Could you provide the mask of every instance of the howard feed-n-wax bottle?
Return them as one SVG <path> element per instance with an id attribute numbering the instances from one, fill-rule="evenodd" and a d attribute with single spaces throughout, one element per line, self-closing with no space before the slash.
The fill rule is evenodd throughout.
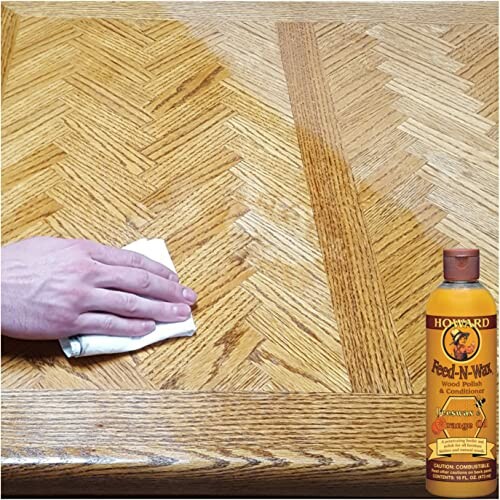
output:
<path id="1" fill-rule="evenodd" d="M 427 404 L 426 408 L 427 446 L 426 487 L 431 494 L 446 497 L 466 498 L 489 495 L 496 490 L 496 380 L 497 374 L 496 351 L 496 306 L 493 298 L 479 281 L 479 249 L 446 249 L 443 255 L 445 281 L 431 295 L 426 310 L 427 342 Z"/>

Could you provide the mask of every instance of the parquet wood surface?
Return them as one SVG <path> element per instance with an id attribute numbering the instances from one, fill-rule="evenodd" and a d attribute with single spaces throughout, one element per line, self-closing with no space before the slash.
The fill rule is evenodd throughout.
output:
<path id="1" fill-rule="evenodd" d="M 183 281 L 197 290 L 200 297 L 195 316 L 199 331 L 195 337 L 166 342 L 132 354 L 86 360 L 65 360 L 55 343 L 42 345 L 4 341 L 3 381 L 6 388 L 169 389 L 231 391 L 422 392 L 424 383 L 423 308 L 427 295 L 440 280 L 440 251 L 443 246 L 477 244 L 481 249 L 483 282 L 496 291 L 497 191 L 497 31 L 495 25 L 432 25 L 381 23 L 294 23 L 226 20 L 196 21 L 18 17 L 3 102 L 2 226 L 4 243 L 34 235 L 88 238 L 119 246 L 144 236 L 165 238 Z"/>
<path id="2" fill-rule="evenodd" d="M 24 16 L 61 17 L 67 18 L 86 17 L 96 17 L 118 19 L 154 19 L 203 20 L 211 19 L 269 21 L 320 21 L 365 22 L 369 21 L 384 22 L 427 23 L 453 23 L 498 23 L 498 10 L 496 2 L 477 0 L 471 2 L 441 1 L 424 3 L 420 1 L 390 2 L 386 1 L 376 2 L 360 2 L 338 1 L 333 8 L 331 2 L 324 1 L 314 2 L 309 1 L 285 2 L 263 1 L 259 3 L 218 0 L 208 2 L 192 1 L 159 1 L 125 1 L 101 2 L 79 0 L 77 1 L 14 1 L 8 2 L 9 7 Z"/>
<path id="3" fill-rule="evenodd" d="M 408 438 L 414 445 L 423 443 L 425 395 L 406 396 L 351 394 L 188 393 L 181 391 L 10 391 L 3 402 L 4 456 L 2 479 L 9 492 L 49 492 L 54 496 L 66 495 L 70 492 L 93 492 L 106 497 L 131 496 L 131 492 L 156 497 L 173 491 L 189 495 L 218 496 L 231 493 L 236 496 L 251 492 L 262 497 L 290 495 L 311 498 L 311 491 L 322 497 L 425 498 L 421 453 L 408 449 Z M 359 431 L 368 421 L 371 431 L 359 439 Z M 406 427 L 405 432 L 395 432 L 403 423 Z M 64 408 L 56 402 L 64 398 Z M 9 448 L 13 443 L 20 443 L 18 448 Z M 54 425 L 55 418 L 64 425 Z M 25 412 L 15 411 L 21 405 Z"/>
<path id="4" fill-rule="evenodd" d="M 482 257 L 482 281 L 497 296 L 498 15 L 496 2 L 376 3 L 92 2 L 10 2 L 2 4 L 2 244 L 35 235 L 89 238 L 119 247 L 142 237 L 165 238 L 183 282 L 199 291 L 199 302 L 194 314 L 199 330 L 194 337 L 168 341 L 131 354 L 67 360 L 55 342 L 25 342 L 2 339 L 2 454 L 4 491 L 12 495 L 93 493 L 98 494 L 251 495 L 422 496 L 424 480 L 424 306 L 429 294 L 441 280 L 441 248 L 451 245 L 479 246 Z"/>

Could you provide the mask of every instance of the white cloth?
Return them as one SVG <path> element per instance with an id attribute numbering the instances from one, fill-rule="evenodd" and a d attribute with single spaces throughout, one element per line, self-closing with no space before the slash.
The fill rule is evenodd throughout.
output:
<path id="1" fill-rule="evenodd" d="M 91 334 L 83 334 L 58 340 L 66 357 L 79 357 L 106 354 L 120 353 L 138 350 L 146 346 L 169 338 L 187 336 L 192 336 L 197 329 L 191 315 L 187 320 L 175 323 L 157 323 L 154 331 L 142 337 L 114 336 Z M 135 251 L 163 264 L 173 271 L 176 271 L 164 241 L 160 239 L 141 239 L 126 246 L 123 248 Z"/>

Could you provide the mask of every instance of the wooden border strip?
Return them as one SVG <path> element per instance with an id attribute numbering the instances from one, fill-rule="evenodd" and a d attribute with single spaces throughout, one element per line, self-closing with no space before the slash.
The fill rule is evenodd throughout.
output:
<path id="1" fill-rule="evenodd" d="M 19 21 L 19 17 L 15 12 L 5 7 L 2 3 L 1 10 L 1 27 L 2 31 L 1 54 L 2 59 L 1 68 L 1 94 L 3 98 L 8 76 L 8 71 L 14 49 Z"/>
<path id="2" fill-rule="evenodd" d="M 258 2 L 213 1 L 195 2 L 96 2 L 74 1 L 50 2 L 38 1 L 36 2 L 6 2 L 8 7 L 25 16 L 60 17 L 101 17 L 131 19 L 165 19 L 194 20 L 215 19 L 261 21 L 326 21 L 349 22 L 390 22 L 451 24 L 470 23 L 498 23 L 498 7 L 494 1 L 465 2 L 330 2 Z"/>
<path id="3" fill-rule="evenodd" d="M 377 396 L 362 394 L 250 394 L 195 393 L 158 391 L 5 391 L 2 400 L 3 495 L 38 496 L 80 495 L 91 490 L 93 496 L 107 495 L 120 496 L 236 494 L 348 496 L 418 496 L 424 493 L 424 396 Z"/>
<path id="4" fill-rule="evenodd" d="M 305 23 L 277 23 L 283 62 L 299 144 L 309 186 L 310 195 L 333 302 L 339 323 L 345 358 L 354 391 L 376 393 L 407 393 L 412 391 L 411 381 L 400 349 L 375 256 L 371 246 L 360 207 L 353 175 L 344 153 L 332 98 L 322 67 L 313 24 Z"/>

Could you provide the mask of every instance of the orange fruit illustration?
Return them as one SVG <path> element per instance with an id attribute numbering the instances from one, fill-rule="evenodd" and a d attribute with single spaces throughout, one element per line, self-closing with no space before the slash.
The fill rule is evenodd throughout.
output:
<path id="1" fill-rule="evenodd" d="M 442 416 L 436 418 L 431 427 L 432 432 L 436 435 L 437 435 L 441 432 L 446 428 L 446 420 Z"/>

